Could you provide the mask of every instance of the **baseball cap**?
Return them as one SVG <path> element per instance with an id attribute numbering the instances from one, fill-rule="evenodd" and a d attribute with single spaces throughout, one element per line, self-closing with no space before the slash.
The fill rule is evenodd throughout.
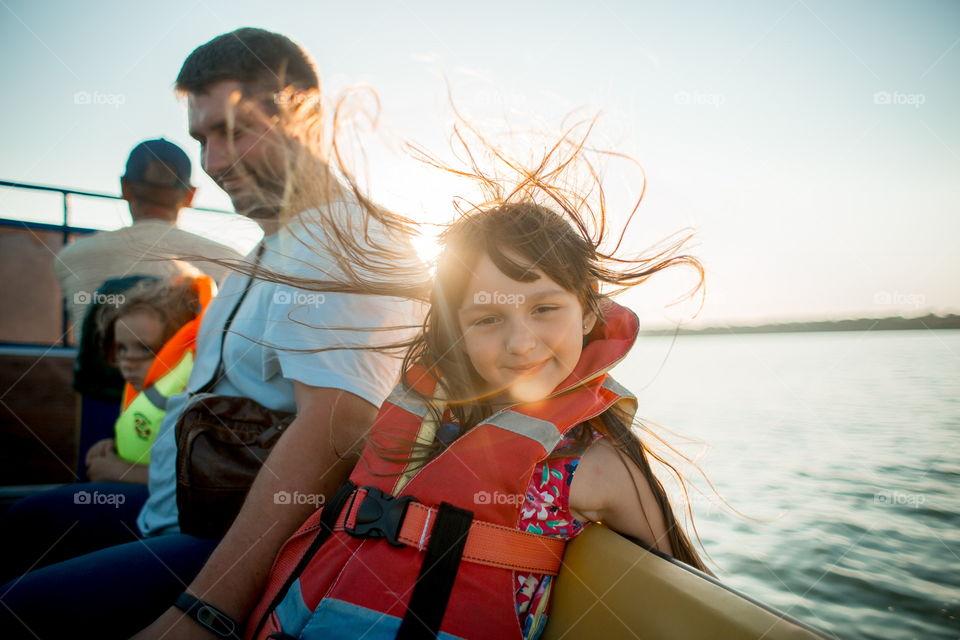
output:
<path id="1" fill-rule="evenodd" d="M 185 189 L 191 188 L 190 180 L 192 168 L 190 160 L 184 151 L 176 145 L 162 138 L 141 142 L 131 151 L 126 164 L 125 174 L 121 177 L 126 181 L 155 187 Z"/>

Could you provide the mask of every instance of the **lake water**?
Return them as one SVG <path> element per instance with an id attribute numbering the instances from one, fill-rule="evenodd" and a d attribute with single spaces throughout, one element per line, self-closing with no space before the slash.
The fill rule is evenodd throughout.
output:
<path id="1" fill-rule="evenodd" d="M 639 395 L 639 416 L 704 444 L 678 442 L 686 455 L 701 453 L 698 463 L 722 495 L 742 516 L 721 505 L 700 480 L 691 500 L 699 533 L 721 581 L 840 638 L 902 639 L 960 638 L 960 331 L 884 331 L 692 336 L 669 337 L 641 337 L 631 355 L 613 373 L 619 381 Z"/>

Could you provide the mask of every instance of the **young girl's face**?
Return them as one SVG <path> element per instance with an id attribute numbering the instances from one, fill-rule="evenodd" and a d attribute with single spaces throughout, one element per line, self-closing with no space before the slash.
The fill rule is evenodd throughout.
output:
<path id="1" fill-rule="evenodd" d="M 577 296 L 561 287 L 539 270 L 540 278 L 531 282 L 518 282 L 500 271 L 487 255 L 483 255 L 472 272 L 457 316 L 468 356 L 487 387 L 481 391 L 503 401 L 514 402 L 531 402 L 545 397 L 572 372 L 581 355 L 584 336 L 592 329 L 596 320 L 595 313 L 585 313 Z"/>
<path id="2" fill-rule="evenodd" d="M 114 336 L 117 365 L 124 379 L 139 392 L 142 388 L 148 371 L 157 352 L 161 348 L 164 328 L 161 318 L 155 313 L 146 309 L 135 309 L 117 318 L 114 325 Z"/>

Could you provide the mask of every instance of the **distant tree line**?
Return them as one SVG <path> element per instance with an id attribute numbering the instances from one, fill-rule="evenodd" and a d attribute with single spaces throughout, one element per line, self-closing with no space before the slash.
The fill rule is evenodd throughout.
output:
<path id="1" fill-rule="evenodd" d="M 696 329 L 680 329 L 679 334 L 733 334 L 832 331 L 899 330 L 940 329 L 960 329 L 960 315 L 952 314 L 941 316 L 929 314 L 923 317 L 909 318 L 900 317 L 851 319 L 834 321 L 796 322 L 750 326 L 719 326 Z M 674 335 L 676 329 L 652 329 L 643 331 L 643 335 Z"/>

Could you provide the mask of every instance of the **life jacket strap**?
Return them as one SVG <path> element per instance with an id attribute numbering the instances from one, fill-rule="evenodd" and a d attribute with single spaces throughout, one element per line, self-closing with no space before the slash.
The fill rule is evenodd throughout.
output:
<path id="1" fill-rule="evenodd" d="M 437 511 L 437 517 L 406 612 L 396 636 L 396 640 L 435 640 L 438 636 L 451 594 L 454 587 L 473 518 L 473 512 L 442 502 Z"/>
<path id="2" fill-rule="evenodd" d="M 149 385 L 140 392 L 158 409 L 162 411 L 166 411 L 168 400 L 168 398 L 161 393 L 156 387 L 155 385 Z"/>
<path id="3" fill-rule="evenodd" d="M 364 537 L 383 537 L 394 544 L 414 547 L 421 551 L 427 550 L 435 528 L 439 509 L 422 504 L 407 496 L 396 499 L 373 487 L 359 487 L 338 518 L 334 529 Z M 517 529 L 474 519 L 470 525 L 462 556 L 463 561 L 528 573 L 556 575 L 559 571 L 567 540 L 521 531 Z M 395 502 L 392 506 L 390 501 L 402 501 L 402 508 Z M 375 529 L 382 533 L 364 533 Z"/>

